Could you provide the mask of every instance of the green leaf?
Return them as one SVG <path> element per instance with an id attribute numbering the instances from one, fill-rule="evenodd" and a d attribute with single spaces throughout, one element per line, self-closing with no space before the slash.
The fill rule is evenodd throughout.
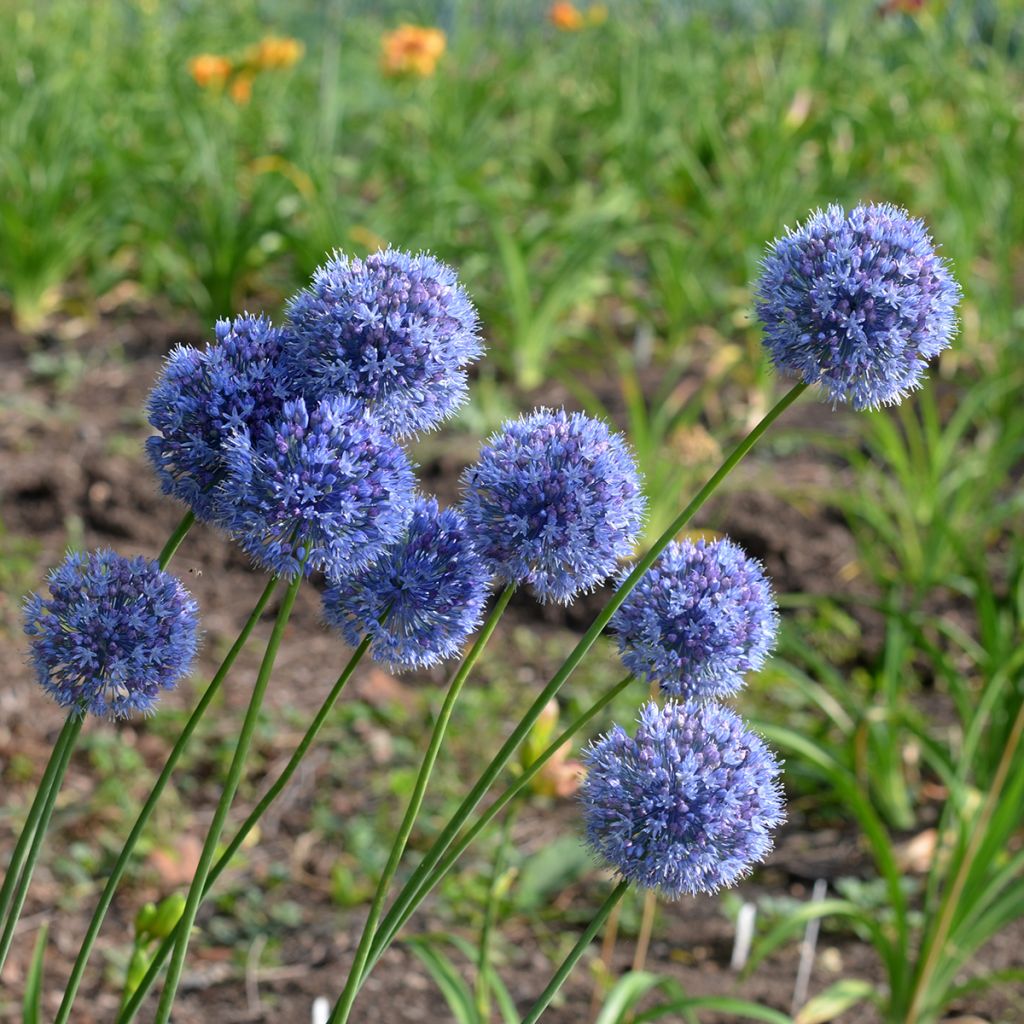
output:
<path id="1" fill-rule="evenodd" d="M 544 847 L 523 864 L 515 891 L 515 905 L 520 910 L 531 911 L 545 906 L 552 894 L 562 891 L 568 882 L 592 866 L 592 858 L 576 836 L 565 836 Z"/>
<path id="2" fill-rule="evenodd" d="M 619 1024 L 643 997 L 654 988 L 660 988 L 670 994 L 681 998 L 685 995 L 679 985 L 673 979 L 663 978 L 650 972 L 630 972 L 619 979 L 608 995 L 594 1024 Z"/>
<path id="3" fill-rule="evenodd" d="M 27 976 L 23 1005 L 23 1024 L 41 1024 L 41 990 L 44 958 L 48 932 L 48 924 L 44 923 L 39 930 Z"/>
<path id="4" fill-rule="evenodd" d="M 472 992 L 450 959 L 437 948 L 435 937 L 424 936 L 407 939 L 406 943 L 425 966 L 438 986 L 458 1024 L 480 1024 Z"/>
<path id="5" fill-rule="evenodd" d="M 826 1024 L 854 1005 L 875 994 L 876 987 L 873 983 L 860 979 L 844 979 L 837 982 L 807 1002 L 794 1019 L 794 1024 Z"/>
<path id="6" fill-rule="evenodd" d="M 766 1024 L 793 1024 L 792 1020 L 781 1012 L 743 1000 L 729 997 L 689 997 L 657 1006 L 634 1018 L 634 1024 L 646 1024 L 651 1021 L 659 1020 L 668 1014 L 675 1014 L 691 1012 L 700 1009 L 706 1009 L 750 1020 L 760 1021 Z"/>

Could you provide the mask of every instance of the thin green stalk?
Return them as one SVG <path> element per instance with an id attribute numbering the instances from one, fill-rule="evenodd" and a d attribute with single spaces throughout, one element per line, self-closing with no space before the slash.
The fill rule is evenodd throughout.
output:
<path id="1" fill-rule="evenodd" d="M 236 749 L 213 820 L 201 853 L 200 861 L 190 887 L 180 925 L 181 931 L 178 937 L 156 1015 L 156 1024 L 167 1024 L 181 977 L 192 929 L 224 824 L 243 772 L 244 764 L 258 720 L 259 713 L 281 641 L 304 575 L 302 565 L 287 590 L 270 637 L 238 739 Z"/>
<path id="2" fill-rule="evenodd" d="M 606 919 L 622 897 L 629 884 L 623 879 L 612 891 L 599 909 L 589 925 L 556 972 L 551 981 L 523 1019 L 522 1024 L 535 1024 L 556 994 L 588 947 Z"/>
<path id="3" fill-rule="evenodd" d="M 370 968 L 375 965 L 381 954 L 391 943 L 398 932 L 426 896 L 441 880 L 465 851 L 506 806 L 520 794 L 553 756 L 592 719 L 606 707 L 628 686 L 634 682 L 635 677 L 630 673 L 611 688 L 597 701 L 570 723 L 566 728 L 532 763 L 476 820 L 473 826 L 456 842 L 451 846 L 432 871 L 421 874 L 417 870 L 402 890 L 378 930 L 371 951 Z"/>
<path id="4" fill-rule="evenodd" d="M 539 695 L 454 814 L 421 863 L 419 871 L 421 877 L 436 865 L 445 851 L 513 755 L 549 702 L 558 692 L 589 651 L 622 603 L 662 552 L 774 422 L 808 387 L 801 381 L 792 387 L 733 450 L 716 472 L 640 560 L 613 595 L 543 691 Z"/>
<path id="5" fill-rule="evenodd" d="M 422 804 L 428 782 L 456 702 L 463 686 L 488 642 L 515 590 L 515 584 L 509 584 L 502 592 L 479 633 L 471 649 L 457 671 L 448 689 L 445 700 L 434 726 L 427 752 L 421 765 L 410 802 L 378 885 L 346 985 L 327 1024 L 343 1024 L 348 1020 L 359 986 L 363 970 L 366 965 L 375 931 L 382 914 L 391 881 L 397 869 Z"/>
<path id="6" fill-rule="evenodd" d="M 938 960 L 945 948 L 952 922 L 976 854 L 984 840 L 989 823 L 994 813 L 1024 729 L 1024 704 L 1022 704 L 1013 723 L 1006 745 L 991 784 L 986 801 L 977 819 L 971 826 L 971 838 L 949 890 L 943 900 L 942 909 L 935 929 L 925 946 L 906 1019 L 907 1024 L 917 1024 L 930 981 L 938 966 Z"/>
<path id="7" fill-rule="evenodd" d="M 372 638 L 367 635 L 356 650 L 318 711 L 282 773 L 251 812 L 212 868 L 204 885 L 201 899 L 204 899 L 267 809 L 287 785 L 321 729 L 327 717 L 369 646 Z M 116 1024 L 128 1024 L 135 1016 L 142 1002 L 152 987 L 163 964 L 177 941 L 181 926 L 180 921 L 171 934 L 164 939 L 154 955 L 146 973 L 129 1000 L 125 1001 Z"/>
<path id="8" fill-rule="evenodd" d="M 492 872 L 485 905 L 479 943 L 475 989 L 475 1004 L 481 1021 L 486 1022 L 491 1020 L 490 975 L 491 942 L 499 900 L 499 889 L 506 865 L 510 846 L 511 834 L 518 806 L 514 806 L 509 808 L 502 825 L 498 848 L 492 868 Z"/>
<path id="9" fill-rule="evenodd" d="M 3 923 L 11 904 L 12 897 L 28 850 L 34 837 L 41 814 L 48 798 L 65 748 L 72 733 L 81 727 L 74 722 L 82 717 L 73 711 L 67 717 L 53 748 L 45 770 L 14 850 L 0 892 L 0 923 Z"/>
<path id="10" fill-rule="evenodd" d="M 85 715 L 72 713 L 61 735 L 64 740 L 46 796 L 39 813 L 29 849 L 13 899 L 3 933 L 0 937 L 0 972 L 3 967 L 11 946 L 19 917 L 27 895 L 33 873 L 62 781 L 66 771 L 76 739 L 82 727 Z"/>
<path id="11" fill-rule="evenodd" d="M 271 577 L 238 637 L 226 656 L 182 730 L 132 829 L 110 874 L 93 915 L 67 984 L 62 1002 L 54 1024 L 66 1024 L 89 957 L 107 911 L 137 843 L 188 742 L 249 638 L 260 618 L 278 582 L 278 577 Z"/>
<path id="12" fill-rule="evenodd" d="M 158 558 L 158 563 L 161 569 L 165 569 L 173 556 L 195 522 L 195 515 L 190 509 L 184 516 L 174 531 L 168 539 Z"/>

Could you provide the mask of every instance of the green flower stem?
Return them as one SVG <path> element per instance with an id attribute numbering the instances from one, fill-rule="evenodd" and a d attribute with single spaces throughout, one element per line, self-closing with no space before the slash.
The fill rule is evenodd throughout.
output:
<path id="1" fill-rule="evenodd" d="M 548 761 L 575 735 L 636 679 L 630 673 L 611 688 L 597 701 L 570 723 L 566 728 L 494 802 L 477 817 L 474 824 L 458 841 L 453 844 L 432 870 L 425 873 L 416 872 L 399 894 L 391 909 L 378 929 L 371 950 L 370 968 L 374 966 L 382 953 L 391 943 L 397 933 L 432 889 L 436 886 L 479 835 L 530 783 Z"/>
<path id="2" fill-rule="evenodd" d="M 2 924 L 10 907 L 16 883 L 54 780 L 63 751 L 71 734 L 76 729 L 74 720 L 80 716 L 72 713 L 67 716 L 61 732 L 56 741 L 27 817 L 9 863 L 2 887 L 0 887 L 0 924 Z"/>
<path id="3" fill-rule="evenodd" d="M 12 882 L 13 895 L 5 927 L 0 940 L 0 970 L 2 970 L 11 946 L 19 917 L 23 907 L 53 809 L 78 735 L 83 725 L 84 715 L 78 712 L 71 712 L 68 717 L 52 754 L 34 803 L 15 852 L 17 860 L 20 847 L 25 861 L 15 890 Z M 15 876 L 15 865 L 13 861 L 3 887 Z M 25 856 L 23 840 L 31 836 L 31 843 Z M 34 827 L 30 822 L 34 816 Z"/>
<path id="4" fill-rule="evenodd" d="M 54 1024 L 66 1024 L 87 962 L 107 911 L 137 843 L 160 797 L 191 737 L 220 688 L 259 620 L 278 582 L 274 576 L 267 584 L 243 628 L 183 728 L 132 829 L 110 874 L 93 915 L 67 984 L 63 1000 Z"/>
<path id="5" fill-rule="evenodd" d="M 173 556 L 195 522 L 195 515 L 190 509 L 184 516 L 174 531 L 168 539 L 158 558 L 159 568 L 165 569 Z"/>
<path id="6" fill-rule="evenodd" d="M 500 899 L 499 891 L 506 868 L 510 846 L 512 828 L 520 805 L 511 806 L 502 823 L 498 849 L 493 863 L 478 946 L 477 968 L 474 999 L 479 1021 L 486 1022 L 491 1020 L 490 970 L 492 937 Z"/>
<path id="7" fill-rule="evenodd" d="M 461 689 L 484 649 L 515 590 L 515 584 L 509 584 L 502 592 L 479 633 L 470 651 L 458 669 L 448 689 L 443 706 L 435 723 L 428 748 L 415 783 L 414 791 L 375 894 L 346 985 L 329 1019 L 328 1024 L 343 1024 L 348 1020 L 370 951 L 370 946 L 380 919 L 391 881 L 397 869 L 421 806 L 433 767 L 437 759 L 446 729 Z"/>
<path id="8" fill-rule="evenodd" d="M 420 870 L 424 874 L 436 865 L 440 858 L 513 755 L 549 702 L 558 692 L 589 651 L 622 603 L 665 548 L 711 496 L 722 482 L 751 449 L 772 424 L 808 387 L 801 381 L 793 386 L 738 444 L 715 473 L 642 558 L 612 596 L 560 668 L 537 698 L 456 811 L 421 863 Z"/>
<path id="9" fill-rule="evenodd" d="M 623 879 L 616 886 L 599 909 L 589 925 L 556 972 L 551 981 L 523 1019 L 522 1024 L 536 1024 L 540 1017 L 569 975 L 627 889 L 628 883 Z"/>
<path id="10" fill-rule="evenodd" d="M 205 898 L 266 810 L 287 785 L 321 729 L 326 719 L 371 643 L 371 637 L 367 636 L 355 651 L 314 718 L 282 773 L 254 808 L 212 868 L 204 885 L 201 900 Z M 128 1024 L 134 1018 L 177 940 L 181 926 L 180 921 L 171 934 L 164 939 L 154 955 L 146 973 L 129 1000 L 125 1001 L 116 1024 Z"/>
<path id="11" fill-rule="evenodd" d="M 304 563 L 288 587 L 269 640 L 239 735 L 235 753 L 224 784 L 224 788 L 202 850 L 198 867 L 191 883 L 180 924 L 181 930 L 178 937 L 156 1015 L 156 1024 L 167 1024 L 181 977 L 192 929 L 199 907 L 203 891 L 226 818 L 243 773 L 244 764 L 258 720 L 259 713 L 282 638 L 304 576 Z"/>

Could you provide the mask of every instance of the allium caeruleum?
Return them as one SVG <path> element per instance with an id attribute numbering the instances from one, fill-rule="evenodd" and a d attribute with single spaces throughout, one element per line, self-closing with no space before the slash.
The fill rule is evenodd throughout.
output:
<path id="1" fill-rule="evenodd" d="M 458 655 L 466 639 L 478 627 L 491 585 L 491 577 L 472 544 L 464 517 L 452 508 L 440 511 L 435 499 L 418 498 L 404 538 L 389 549 L 373 566 L 330 587 L 323 596 L 326 621 L 340 628 L 350 644 L 357 645 L 367 634 L 373 638 L 370 653 L 375 659 L 398 669 L 424 667 Z"/>
<path id="2" fill-rule="evenodd" d="M 49 599 L 35 592 L 26 599 L 24 629 L 30 640 L 31 656 L 40 684 L 62 707 L 122 719 L 134 711 L 152 713 L 161 690 L 173 688 L 188 672 L 197 650 L 198 606 L 177 578 L 159 569 L 158 564 L 140 557 L 124 558 L 107 549 L 87 554 L 70 552 L 61 565 L 48 574 Z"/>
<path id="3" fill-rule="evenodd" d="M 214 516 L 252 557 L 269 571 L 294 578 L 304 560 L 307 575 L 318 568 L 332 578 L 342 578 L 369 565 L 401 536 L 411 514 L 415 479 L 405 452 L 349 399 L 338 398 L 322 401 L 308 410 L 304 400 L 285 402 L 280 421 L 264 424 L 256 437 L 244 431 L 233 436 L 225 447 L 227 473 Z"/>
<path id="4" fill-rule="evenodd" d="M 602 582 L 615 570 L 620 559 L 629 556 L 642 523 L 645 504 L 633 458 L 622 436 L 611 431 L 603 422 L 575 413 L 542 409 L 505 425 L 489 439 L 477 462 L 464 473 L 465 500 L 462 507 L 472 528 L 475 543 L 498 578 L 507 583 L 530 583 L 541 601 L 569 602 L 575 595 Z"/>
<path id="5" fill-rule="evenodd" d="M 341 393 L 358 399 L 396 436 L 401 437 L 434 427 L 452 414 L 467 398 L 467 366 L 482 355 L 477 313 L 452 269 L 426 253 L 416 255 L 389 249 L 360 260 L 338 253 L 315 272 L 311 287 L 298 293 L 289 304 L 288 317 L 295 333 L 285 357 L 295 391 L 316 399 Z"/>
<path id="6" fill-rule="evenodd" d="M 244 314 L 233 321 L 221 320 L 216 325 L 214 343 L 201 351 L 187 345 L 174 348 L 146 404 L 150 423 L 162 435 L 149 437 L 145 448 L 156 470 L 164 492 L 188 503 L 199 519 L 210 520 L 216 501 L 214 492 L 224 475 L 224 449 L 228 438 L 242 429 L 258 434 L 265 423 L 279 418 L 286 394 L 279 365 L 283 335 L 266 317 Z"/>
<path id="7" fill-rule="evenodd" d="M 652 701 L 642 708 L 634 739 L 618 725 L 586 749 L 583 757 L 588 769 L 581 791 L 589 846 L 627 880 L 644 888 L 656 889 L 672 899 L 685 894 L 710 893 L 734 883 L 767 855 L 772 845 L 771 833 L 785 818 L 779 779 L 780 768 L 771 751 L 732 711 L 713 703 L 669 703 L 662 708 Z"/>
<path id="8" fill-rule="evenodd" d="M 946 264 L 937 254 L 923 222 L 890 204 L 857 205 L 848 216 L 838 204 L 812 214 L 804 224 L 773 243 L 763 261 L 757 288 L 757 312 L 764 326 L 765 343 L 777 369 L 801 376 L 808 383 L 820 383 L 833 403 L 849 401 L 857 410 L 895 403 L 919 386 L 928 361 L 948 346 L 956 327 L 955 309 L 961 293 Z"/>
<path id="9" fill-rule="evenodd" d="M 616 633 L 623 662 L 635 674 L 650 682 L 657 682 L 663 692 L 685 699 L 705 699 L 730 695 L 742 687 L 744 673 L 760 669 L 773 648 L 778 626 L 778 617 L 771 589 L 760 562 L 747 556 L 737 544 L 725 539 L 708 543 L 703 540 L 672 542 L 629 594 L 611 621 L 611 629 Z"/>

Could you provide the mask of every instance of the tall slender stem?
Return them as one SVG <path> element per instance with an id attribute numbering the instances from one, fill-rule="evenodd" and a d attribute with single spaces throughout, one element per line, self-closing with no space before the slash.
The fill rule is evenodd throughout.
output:
<path id="1" fill-rule="evenodd" d="M 636 565 L 610 599 L 545 688 L 539 695 L 458 808 L 421 863 L 420 870 L 424 874 L 434 867 L 512 756 L 548 703 L 558 692 L 589 651 L 622 603 L 678 532 L 684 527 L 775 421 L 807 388 L 806 383 L 800 382 L 793 386 L 737 445 L 719 468 Z"/>
<path id="2" fill-rule="evenodd" d="M 312 744 L 357 666 L 369 647 L 372 638 L 367 635 L 354 652 L 345 668 L 321 706 L 281 774 L 249 814 L 212 868 L 204 885 L 202 895 L 204 899 L 262 816 L 288 783 Z M 173 931 L 164 939 L 154 955 L 145 975 L 120 1012 L 116 1024 L 127 1024 L 134 1018 L 142 1002 L 154 983 L 162 966 L 177 940 L 181 926 L 180 921 Z"/>
<path id="3" fill-rule="evenodd" d="M 426 895 L 435 887 L 482 831 L 500 814 L 503 809 L 523 791 L 551 758 L 592 719 L 613 701 L 636 678 L 630 673 L 611 688 L 597 701 L 570 723 L 566 728 L 498 798 L 477 817 L 473 826 L 453 844 L 432 870 L 422 873 L 417 870 L 400 893 L 393 906 L 377 931 L 371 950 L 371 968 Z"/>
<path id="4" fill-rule="evenodd" d="M 133 827 L 109 876 L 91 920 L 65 989 L 65 993 L 54 1024 L 66 1024 L 89 957 L 107 911 L 140 837 L 192 735 L 220 688 L 259 620 L 278 582 L 278 577 L 271 577 L 244 626 L 183 728 Z"/>
<path id="5" fill-rule="evenodd" d="M 56 740 L 33 801 L 7 868 L 3 884 L 0 888 L 0 924 L 2 924 L 10 907 L 11 901 L 26 855 L 34 837 L 39 820 L 47 800 L 65 748 L 72 733 L 76 731 L 75 719 L 82 717 L 74 712 L 70 712 L 66 718 L 61 731 Z"/>
<path id="6" fill-rule="evenodd" d="M 599 909 L 589 925 L 554 975 L 551 981 L 523 1019 L 522 1024 L 535 1024 L 547 1007 L 584 953 L 612 910 L 619 902 L 629 884 L 623 879 L 615 887 Z"/>
<path id="7" fill-rule="evenodd" d="M 258 719 L 259 713 L 281 641 L 304 575 L 303 565 L 288 587 L 269 640 L 237 742 L 236 749 L 213 820 L 200 856 L 200 861 L 191 884 L 180 923 L 181 931 L 178 937 L 156 1015 L 156 1024 L 167 1024 L 181 977 L 192 928 L 198 911 L 204 885 L 211 869 L 213 858 L 227 815 L 241 779 L 245 762 Z"/>
<path id="8" fill-rule="evenodd" d="M 375 931 L 381 916 L 392 878 L 396 871 L 422 804 L 428 782 L 456 702 L 464 684 L 486 645 L 515 590 L 515 584 L 509 584 L 500 595 L 468 654 L 453 677 L 443 705 L 434 726 L 428 748 L 416 780 L 414 791 L 379 882 L 346 985 L 327 1024 L 344 1024 L 348 1018 L 357 993 L 362 973 L 367 961 Z"/>
<path id="9" fill-rule="evenodd" d="M 989 822 L 994 813 L 1024 729 L 1024 704 L 1022 704 L 1014 721 L 984 805 L 977 819 L 971 823 L 971 837 L 950 888 L 943 901 L 942 910 L 934 932 L 924 951 L 905 1024 L 916 1024 L 922 1009 L 921 1005 L 926 996 L 930 980 L 937 967 L 938 958 L 943 950 L 975 856 L 986 835 Z"/>
<path id="10" fill-rule="evenodd" d="M 2 970 L 11 946 L 19 917 L 27 895 L 33 873 L 62 781 L 66 771 L 76 739 L 83 725 L 84 715 L 72 711 L 61 735 L 64 742 L 60 750 L 50 784 L 38 815 L 32 838 L 2 936 L 0 936 L 0 970 Z M 27 827 L 23 834 L 30 832 Z"/>
<path id="11" fill-rule="evenodd" d="M 190 510 L 185 514 L 172 534 L 171 534 L 158 557 L 158 563 L 161 569 L 165 569 L 173 556 L 195 522 L 195 513 Z"/>

